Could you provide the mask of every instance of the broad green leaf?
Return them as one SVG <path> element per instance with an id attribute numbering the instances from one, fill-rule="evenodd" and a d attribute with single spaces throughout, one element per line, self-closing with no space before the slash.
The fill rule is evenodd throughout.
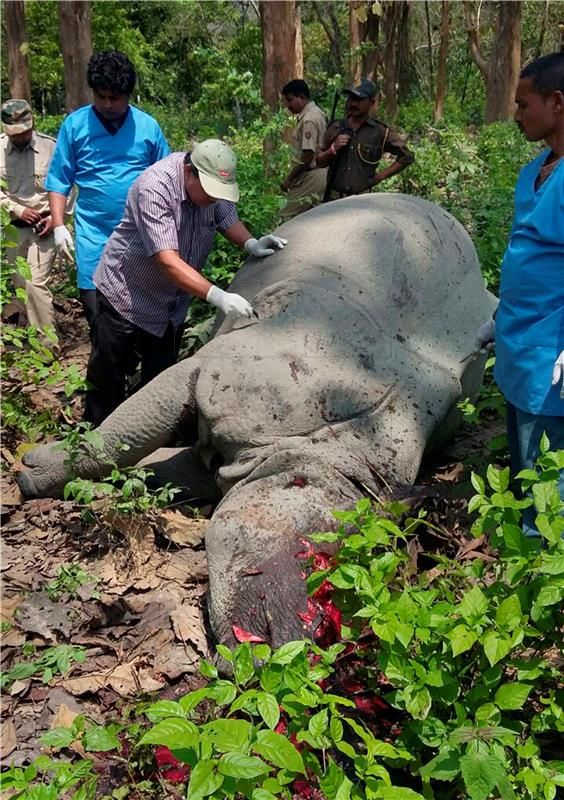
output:
<path id="1" fill-rule="evenodd" d="M 486 490 L 485 483 L 482 477 L 472 471 L 471 476 L 471 483 L 473 487 L 480 495 L 484 495 Z"/>
<path id="2" fill-rule="evenodd" d="M 472 589 L 465 593 L 458 607 L 459 612 L 468 623 L 472 623 L 480 619 L 486 612 L 488 608 L 488 600 L 478 586 L 474 586 Z"/>
<path id="3" fill-rule="evenodd" d="M 320 775 L 318 779 L 320 788 L 327 800 L 334 800 L 339 788 L 343 781 L 345 776 L 344 772 L 341 767 L 340 767 L 331 760 L 330 759 L 324 774 Z"/>
<path id="4" fill-rule="evenodd" d="M 407 687 L 403 692 L 406 711 L 412 715 L 416 719 L 425 719 L 427 716 L 431 707 L 432 699 L 428 688 L 423 688 L 411 691 L 411 687 Z"/>
<path id="5" fill-rule="evenodd" d="M 185 712 L 189 713 L 204 699 L 208 697 L 208 687 L 202 687 L 182 697 L 178 702 L 181 707 Z"/>
<path id="6" fill-rule="evenodd" d="M 276 650 L 272 655 L 270 662 L 272 664 L 278 664 L 283 665 L 288 664 L 299 654 L 303 651 L 307 643 L 305 640 L 300 640 L 287 643 Z"/>
<path id="7" fill-rule="evenodd" d="M 461 771 L 466 789 L 471 800 L 487 800 L 491 792 L 496 785 L 500 777 L 504 776 L 504 766 L 495 756 L 481 751 L 475 751 L 460 757 L 460 763 Z"/>
<path id="8" fill-rule="evenodd" d="M 69 729 L 62 727 L 57 727 L 42 735 L 39 739 L 40 743 L 50 747 L 59 749 L 68 747 L 75 740 L 75 735 Z"/>
<path id="9" fill-rule="evenodd" d="M 237 693 L 236 687 L 232 682 L 225 680 L 217 680 L 206 689 L 207 696 L 213 699 L 219 705 L 228 705 L 233 701 Z"/>
<path id="10" fill-rule="evenodd" d="M 216 650 L 219 655 L 229 662 L 233 662 L 233 654 L 229 648 L 221 644 L 216 644 Z"/>
<path id="11" fill-rule="evenodd" d="M 223 752 L 240 751 L 247 750 L 252 731 L 252 724 L 246 720 L 232 719 L 220 719 L 208 723 L 202 726 L 202 730 L 211 740 L 214 746 L 218 751 Z"/>
<path id="12" fill-rule="evenodd" d="M 345 774 L 341 783 L 339 787 L 335 796 L 335 800 L 349 800 L 351 794 L 351 790 L 353 785 L 349 778 Z"/>
<path id="13" fill-rule="evenodd" d="M 309 719 L 308 729 L 312 736 L 317 739 L 326 733 L 329 725 L 328 709 L 324 709 L 313 716 Z"/>
<path id="14" fill-rule="evenodd" d="M 338 717 L 333 716 L 330 722 L 329 729 L 330 735 L 334 742 L 338 742 L 342 739 L 343 735 L 343 725 L 341 721 Z"/>
<path id="15" fill-rule="evenodd" d="M 431 778 L 436 780 L 451 781 L 460 771 L 460 757 L 458 753 L 454 752 L 446 752 L 438 755 L 420 769 L 421 776 L 427 781 Z"/>
<path id="16" fill-rule="evenodd" d="M 252 749 L 276 766 L 290 771 L 305 774 L 305 769 L 302 756 L 288 739 L 281 735 L 272 731 L 267 731 L 263 730 L 258 732 L 257 736 L 257 740 Z"/>
<path id="17" fill-rule="evenodd" d="M 203 760 L 198 762 L 191 772 L 187 793 L 187 800 L 198 800 L 214 793 L 223 784 L 223 776 L 215 772 L 216 762 L 212 760 Z"/>
<path id="18" fill-rule="evenodd" d="M 258 757 L 249 756 L 236 752 L 229 752 L 222 756 L 219 762 L 218 769 L 219 773 L 236 778 L 254 778 L 269 773 L 271 768 Z"/>
<path id="19" fill-rule="evenodd" d="M 522 611 L 520 602 L 518 596 L 514 594 L 503 601 L 500 605 L 496 613 L 495 620 L 498 627 L 504 630 L 513 631 L 520 623 L 522 615 Z"/>
<path id="20" fill-rule="evenodd" d="M 514 710 L 522 708 L 529 694 L 532 689 L 532 685 L 521 683 L 510 683 L 499 687 L 496 692 L 494 700 L 500 709 L 505 710 Z"/>
<path id="21" fill-rule="evenodd" d="M 510 476 L 510 471 L 508 467 L 500 470 L 495 468 L 490 464 L 487 469 L 487 476 L 488 482 L 493 490 L 500 493 L 505 492 L 509 484 Z"/>
<path id="22" fill-rule="evenodd" d="M 245 686 L 249 680 L 254 676 L 254 666 L 250 643 L 246 642 L 238 646 L 234 656 L 234 673 L 237 683 L 242 686 Z"/>
<path id="23" fill-rule="evenodd" d="M 478 639 L 477 634 L 465 625 L 460 624 L 448 633 L 448 637 L 451 643 L 451 645 L 453 656 L 456 656 L 470 649 Z"/>
<path id="24" fill-rule="evenodd" d="M 85 750 L 89 752 L 106 752 L 120 748 L 120 742 L 116 734 L 101 726 L 96 726 L 87 730 L 84 735 L 82 740 Z"/>
<path id="25" fill-rule="evenodd" d="M 425 800 L 424 796 L 414 790 L 404 787 L 384 786 L 380 788 L 380 793 L 382 800 Z"/>
<path id="26" fill-rule="evenodd" d="M 276 795 L 267 790 L 263 788 L 258 788 L 253 791 L 252 796 L 252 800 L 276 800 Z"/>
<path id="27" fill-rule="evenodd" d="M 280 716 L 279 704 L 276 698 L 273 694 L 266 692 L 260 692 L 257 696 L 257 708 L 259 713 L 266 724 L 271 729 L 275 728 L 278 723 Z"/>
<path id="28" fill-rule="evenodd" d="M 483 642 L 484 651 L 489 662 L 493 666 L 510 652 L 512 646 L 511 641 L 507 636 L 503 636 L 490 630 L 484 637 Z"/>
<path id="29" fill-rule="evenodd" d="M 188 748 L 194 746 L 199 741 L 200 735 L 195 724 L 185 719 L 175 717 L 161 721 L 143 735 L 139 741 L 139 745 L 148 744 L 163 745 L 173 749 Z"/>
<path id="30" fill-rule="evenodd" d="M 160 700 L 150 706 L 150 707 L 146 709 L 145 714 L 151 722 L 155 723 L 162 719 L 176 716 L 184 718 L 186 716 L 186 712 L 178 702 L 167 700 Z"/>

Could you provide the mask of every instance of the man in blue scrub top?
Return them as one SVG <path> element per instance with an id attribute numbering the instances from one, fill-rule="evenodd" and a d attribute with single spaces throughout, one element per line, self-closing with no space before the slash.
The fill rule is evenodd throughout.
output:
<path id="1" fill-rule="evenodd" d="M 522 169 L 515 190 L 515 216 L 510 240 L 502 263 L 499 306 L 495 318 L 495 334 L 496 351 L 495 378 L 507 401 L 507 422 L 511 460 L 514 472 L 533 466 L 540 453 L 539 442 L 544 431 L 548 435 L 552 450 L 564 449 L 564 53 L 555 53 L 535 60 L 522 71 L 516 93 L 515 121 L 528 141 L 544 141 L 549 148 Z M 533 535 L 537 534 L 534 524 L 535 508 L 525 510 L 524 531 Z M 492 319 L 477 334 L 482 344 L 494 333 Z M 564 500 L 564 469 L 559 480 L 560 494 Z"/>
<path id="2" fill-rule="evenodd" d="M 136 72 L 128 57 L 117 51 L 106 51 L 92 55 L 87 67 L 87 81 L 93 92 L 94 103 L 70 113 L 62 124 L 46 181 L 53 224 L 55 246 L 68 260 L 72 260 L 73 238 L 62 222 L 67 197 L 75 184 L 79 189 L 75 213 L 76 259 L 80 297 L 90 327 L 96 314 L 96 293 L 92 278 L 106 242 L 122 217 L 129 188 L 136 178 L 147 168 L 171 152 L 158 124 L 152 117 L 129 104 L 129 99 L 136 82 Z"/>

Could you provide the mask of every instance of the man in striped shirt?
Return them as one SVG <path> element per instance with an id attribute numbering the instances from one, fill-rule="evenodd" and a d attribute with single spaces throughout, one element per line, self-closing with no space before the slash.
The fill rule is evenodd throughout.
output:
<path id="1" fill-rule="evenodd" d="M 192 296 L 205 299 L 224 313 L 230 322 L 251 317 L 253 309 L 244 298 L 214 286 L 200 274 L 213 245 L 215 230 L 253 256 L 265 257 L 286 246 L 286 240 L 270 234 L 256 240 L 238 218 L 235 205 L 240 196 L 236 178 L 236 155 L 226 144 L 218 140 L 207 140 L 196 145 L 191 153 L 174 153 L 146 169 L 130 188 L 123 218 L 108 241 L 94 277 L 97 294 L 97 316 L 93 333 L 93 345 L 87 371 L 87 380 L 93 386 L 86 394 L 85 420 L 98 425 L 125 399 L 126 372 L 134 349 L 141 355 L 141 385 L 145 384 L 177 360 L 184 321 Z"/>

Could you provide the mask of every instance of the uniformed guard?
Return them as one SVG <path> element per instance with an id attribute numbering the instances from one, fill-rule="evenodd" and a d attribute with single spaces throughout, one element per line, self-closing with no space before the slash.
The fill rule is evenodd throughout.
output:
<path id="1" fill-rule="evenodd" d="M 289 201 L 281 213 L 282 220 L 287 220 L 317 205 L 322 198 L 326 187 L 327 169 L 318 165 L 316 161 L 316 155 L 323 143 L 327 125 L 326 115 L 310 98 L 310 89 L 305 81 L 297 79 L 291 81 L 284 86 L 281 92 L 284 104 L 292 114 L 296 116 L 296 127 L 293 134 L 292 160 L 294 165 L 280 186 L 282 191 L 287 193 Z"/>
<path id="2" fill-rule="evenodd" d="M 347 118 L 334 121 L 328 126 L 322 150 L 317 156 L 317 166 L 329 166 L 325 196 L 324 201 L 370 192 L 374 186 L 403 170 L 414 161 L 414 156 L 397 133 L 384 123 L 368 116 L 375 102 L 376 86 L 371 80 L 363 77 L 359 83 L 342 92 L 347 96 L 345 113 Z M 379 163 L 384 153 L 389 153 L 396 156 L 396 161 L 378 172 Z"/>
<path id="3" fill-rule="evenodd" d="M 17 248 L 7 248 L 7 257 L 10 263 L 14 263 L 17 256 L 21 256 L 28 262 L 32 279 L 26 280 L 16 271 L 12 278 L 14 285 L 25 288 L 27 297 L 26 310 L 29 324 L 42 329 L 49 326 L 55 329 L 55 321 L 52 295 L 48 285 L 51 270 L 57 255 L 52 234 L 52 221 L 49 210 L 48 196 L 44 184 L 51 158 L 55 148 L 55 141 L 52 137 L 35 131 L 32 110 L 28 102 L 22 99 L 10 99 L 1 106 L 1 116 L 3 132 L 0 136 L 0 174 L 3 184 L 0 190 L 0 203 L 9 213 L 13 225 L 19 229 L 19 243 Z"/>

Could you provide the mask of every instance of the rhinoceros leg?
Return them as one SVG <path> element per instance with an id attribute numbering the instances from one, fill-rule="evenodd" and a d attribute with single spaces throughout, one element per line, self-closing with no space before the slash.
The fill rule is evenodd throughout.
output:
<path id="1" fill-rule="evenodd" d="M 260 636 L 274 647 L 293 639 L 312 635 L 312 631 L 297 615 L 306 610 L 306 589 L 303 572 L 306 563 L 295 555 L 304 549 L 302 538 L 313 531 L 334 529 L 338 524 L 329 510 L 351 507 L 361 495 L 349 480 L 329 466 L 318 463 L 300 464 L 295 467 L 251 481 L 230 491 L 215 511 L 206 535 L 206 547 L 210 580 L 210 596 L 208 605 L 211 625 L 218 640 L 228 644 L 234 644 L 233 625 Z"/>
<path id="2" fill-rule="evenodd" d="M 153 474 L 147 478 L 146 483 L 150 489 L 158 489 L 168 484 L 181 490 L 174 495 L 174 502 L 188 503 L 199 506 L 210 503 L 215 504 L 221 497 L 221 493 L 217 485 L 214 474 L 207 468 L 199 454 L 193 447 L 179 447 L 177 448 L 161 448 L 139 462 L 138 466 L 150 470 Z"/>
<path id="3" fill-rule="evenodd" d="M 177 438 L 188 442 L 196 439 L 196 384 L 200 370 L 197 358 L 182 361 L 166 370 L 117 408 L 97 429 L 103 438 L 102 452 L 85 451 L 74 468 L 74 472 L 84 478 L 100 478 L 106 473 L 108 462 L 115 462 L 121 467 L 134 465 L 141 459 Z M 60 496 L 66 483 L 72 476 L 66 452 L 57 448 L 54 443 L 36 449 L 24 457 L 24 464 L 32 468 L 18 475 L 18 483 L 23 494 L 28 497 L 55 497 Z"/>

